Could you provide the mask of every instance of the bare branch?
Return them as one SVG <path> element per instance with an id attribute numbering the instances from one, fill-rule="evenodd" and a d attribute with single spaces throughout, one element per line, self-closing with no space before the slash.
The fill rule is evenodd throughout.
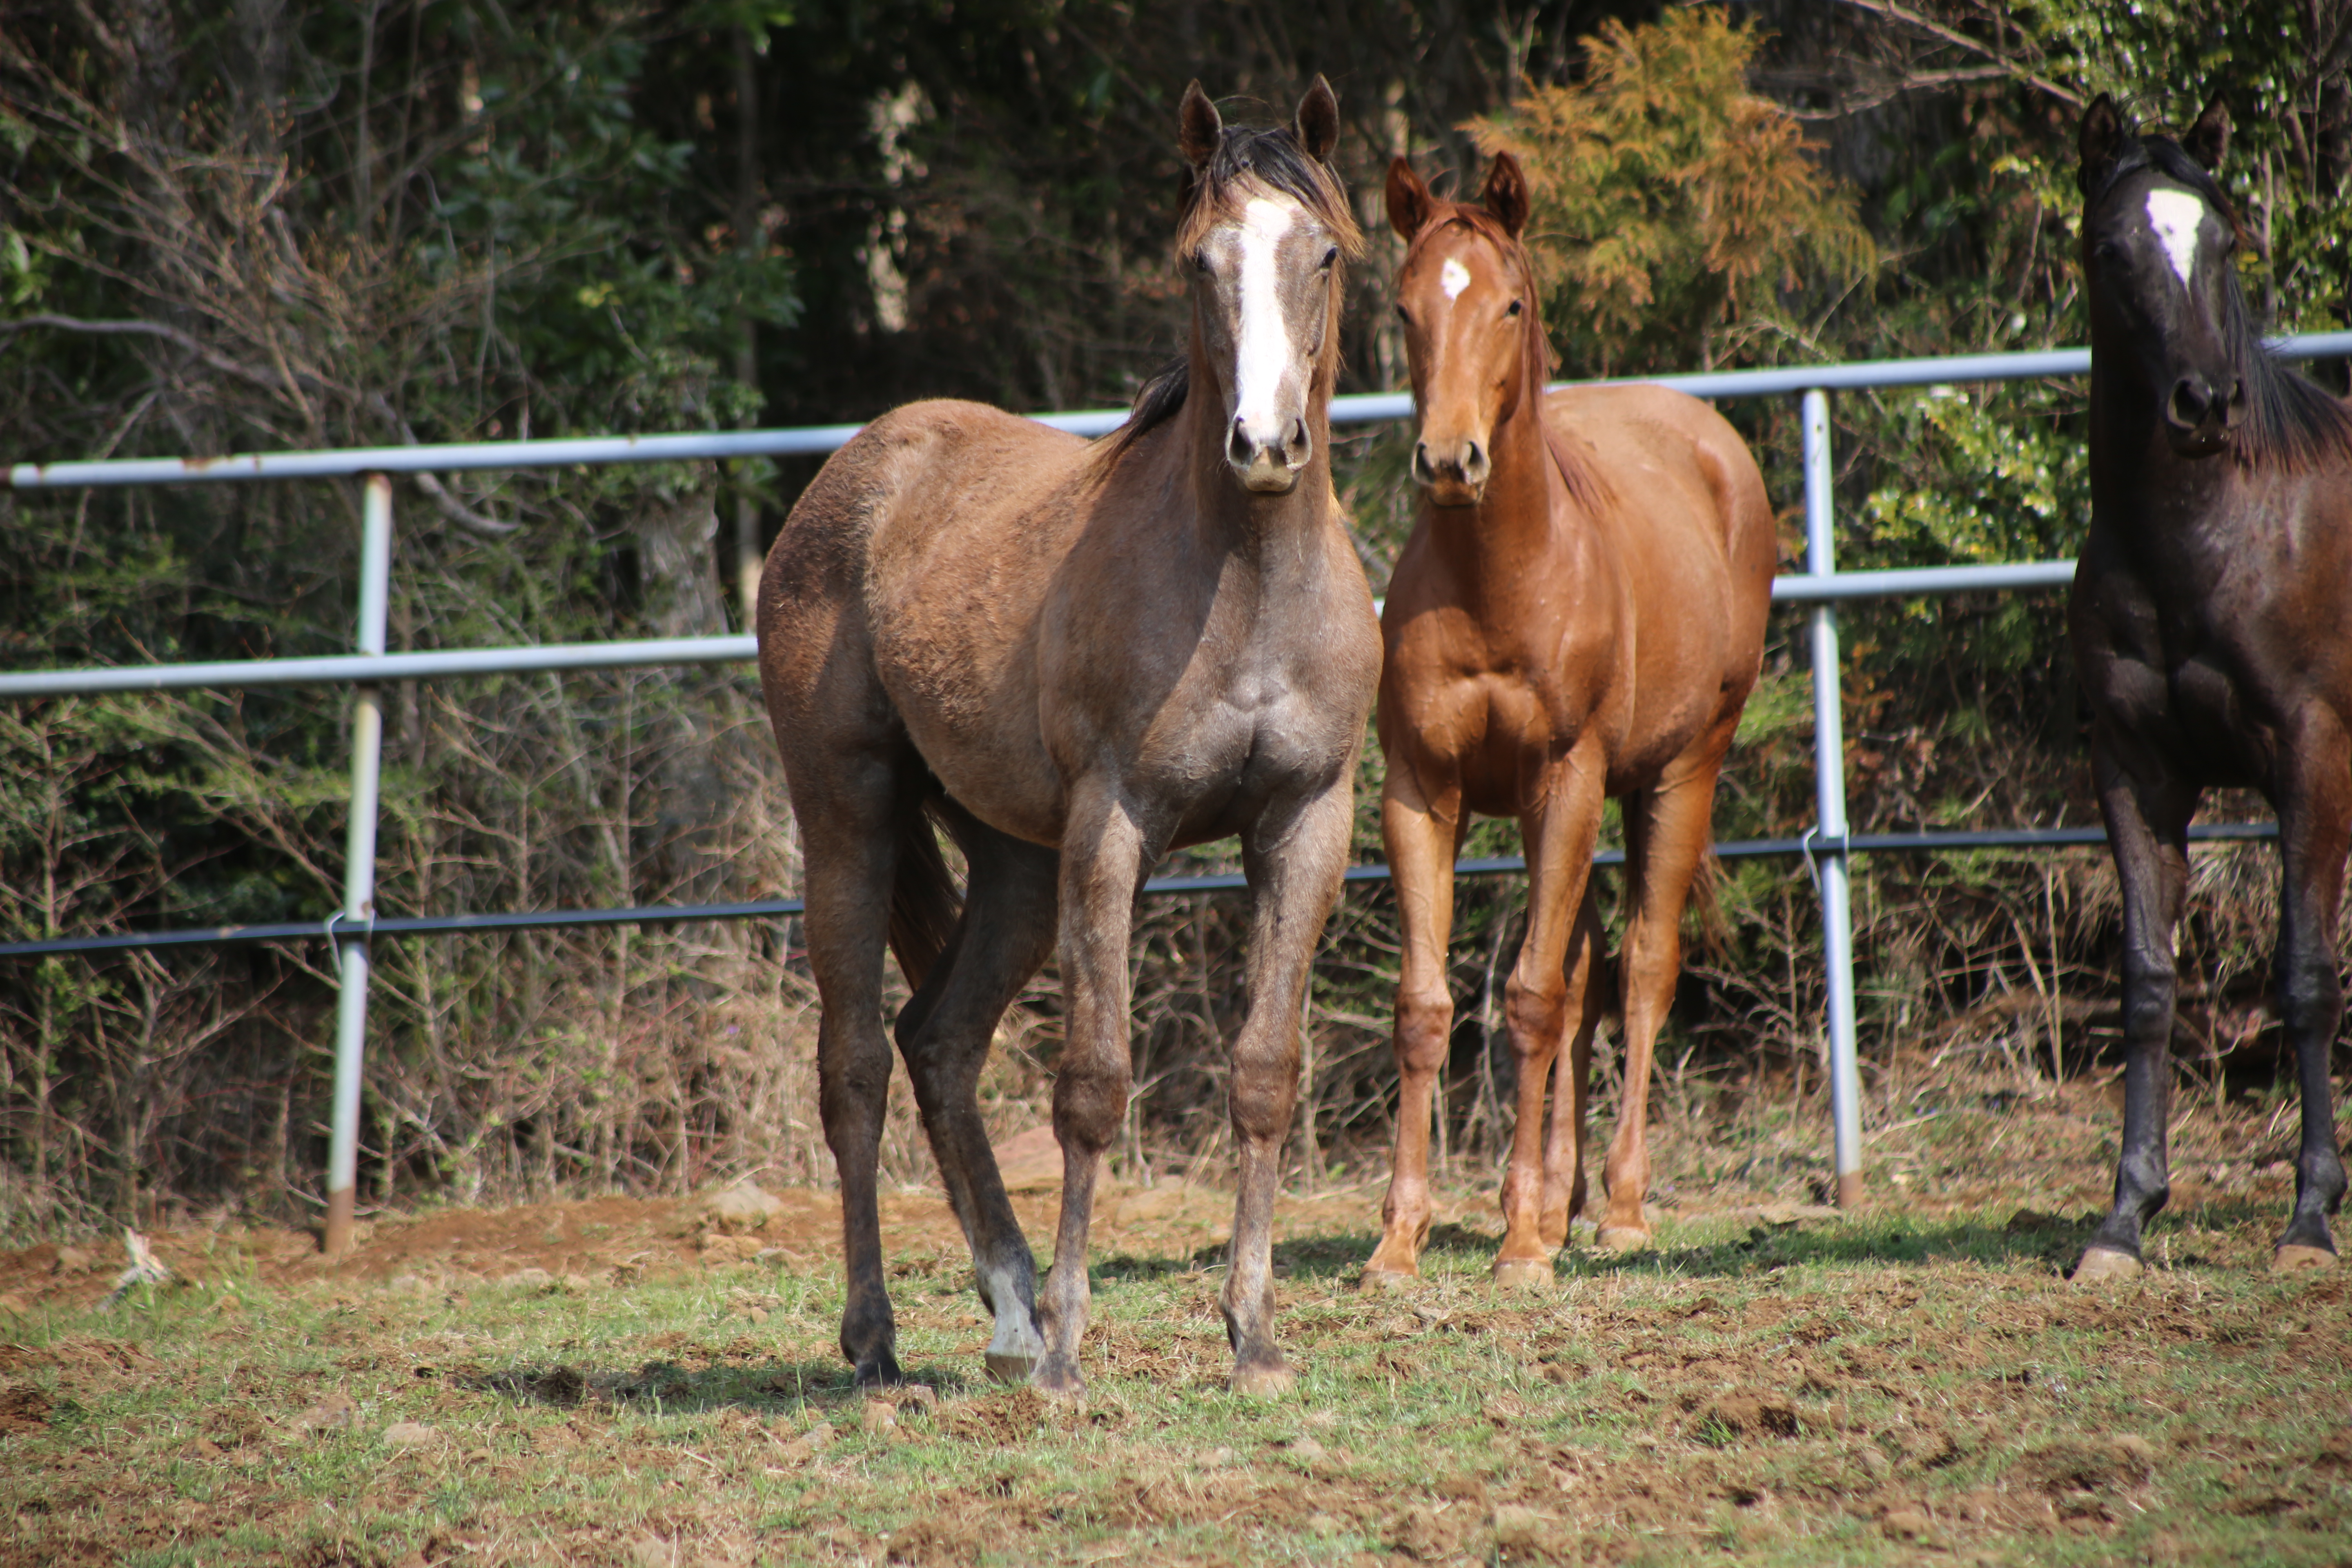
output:
<path id="1" fill-rule="evenodd" d="M 39 313 L 0 323 L 0 334 L 11 334 L 29 328 L 43 327 L 95 335 L 139 335 L 164 339 L 192 353 L 215 369 L 240 378 L 277 394 L 284 391 L 284 384 L 276 374 L 243 364 L 181 330 L 165 324 L 135 320 L 94 321 L 49 313 Z"/>
<path id="2" fill-rule="evenodd" d="M 471 510 L 451 494 L 434 473 L 420 471 L 412 476 L 418 489 L 436 503 L 436 508 L 449 520 L 475 532 L 491 537 L 503 537 L 520 531 L 520 522 L 497 520 Z M 371 392 L 366 400 L 371 410 L 398 431 L 405 446 L 422 445 L 412 426 L 398 414 L 381 392 Z"/>
<path id="3" fill-rule="evenodd" d="M 1984 43 L 1888 0 L 1841 0 L 1844 4 L 1905 24 L 1948 44 L 1960 47 L 1991 61 L 2010 76 L 2076 108 L 2084 102 L 2078 93 L 2030 70 Z"/>
<path id="4" fill-rule="evenodd" d="M 1918 73 L 1879 85 L 1868 97 L 1843 100 L 1836 109 L 1814 110 L 1785 109 L 1791 118 L 1807 122 L 1827 121 L 1876 108 L 1908 91 L 1973 81 L 2005 79 L 2013 75 L 2009 68 L 1998 64 L 1944 71 Z"/>

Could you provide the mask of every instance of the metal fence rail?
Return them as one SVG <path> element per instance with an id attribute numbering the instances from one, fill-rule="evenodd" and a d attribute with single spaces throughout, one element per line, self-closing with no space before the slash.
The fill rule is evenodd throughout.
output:
<path id="1" fill-rule="evenodd" d="M 0 700 L 122 692 L 285 686 L 352 686 L 354 689 L 352 784 L 342 908 L 322 922 L 72 937 L 0 945 L 0 959 L 316 939 L 335 943 L 341 978 L 325 1247 L 340 1253 L 352 1236 L 371 937 L 785 916 L 799 912 L 799 901 L 379 918 L 373 906 L 382 715 L 376 687 L 386 681 L 599 668 L 656 668 L 751 660 L 756 647 L 748 636 L 390 654 L 385 647 L 394 474 L 817 455 L 839 448 L 861 426 L 842 425 L 790 429 L 14 465 L 7 480 L 16 490 L 347 478 L 364 479 L 357 650 L 352 656 L 0 673 Z M 1846 822 L 1835 603 L 1853 599 L 2053 589 L 2072 581 L 2072 561 L 1839 574 L 1834 562 L 1829 392 L 2084 374 L 2091 368 L 2088 350 L 2053 350 L 1640 378 L 1706 397 L 1800 396 L 1808 551 L 1806 572 L 1775 580 L 1774 601 L 1808 605 L 1814 686 L 1818 826 L 1801 838 L 1718 844 L 1719 856 L 1804 855 L 1822 887 L 1835 1157 L 1841 1203 L 1860 1197 L 1860 1120 L 1846 858 L 1854 853 L 2036 847 L 2103 842 L 2096 827 L 1848 836 Z M 1333 399 L 1335 425 L 1408 418 L 1410 395 L 1381 394 Z M 2268 346 L 2285 358 L 2352 357 L 2352 331 L 2279 339 Z M 1043 423 L 1089 437 L 1117 428 L 1126 410 L 1095 410 L 1038 416 Z M 1154 879 L 1148 893 L 1202 893 L 1243 886 L 1237 875 Z M 2271 824 L 2206 826 L 2192 837 L 2240 838 L 2273 836 Z M 1464 861 L 1462 874 L 1515 873 L 1522 860 Z M 1384 879 L 1387 867 L 1358 867 L 1349 880 Z"/>

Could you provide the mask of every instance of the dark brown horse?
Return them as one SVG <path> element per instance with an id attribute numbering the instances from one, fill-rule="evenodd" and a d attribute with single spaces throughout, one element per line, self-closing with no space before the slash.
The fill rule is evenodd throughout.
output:
<path id="1" fill-rule="evenodd" d="M 1506 989 L 1505 1017 L 1517 1068 L 1517 1121 L 1502 1200 L 1508 1230 L 1494 1269 L 1498 1281 L 1545 1282 L 1585 1193 L 1583 1121 L 1591 1036 L 1606 1008 L 1601 930 L 1588 875 L 1606 796 L 1621 799 L 1628 853 L 1622 965 L 1623 1100 L 1605 1170 L 1609 1197 L 1598 1240 L 1612 1248 L 1645 1245 L 1646 1104 L 1654 1044 L 1680 973 L 1679 925 L 1688 889 L 1708 843 L 1715 781 L 1759 666 L 1777 552 L 1772 515 L 1757 466 L 1735 431 L 1703 402 L 1656 386 L 1543 391 L 1549 356 L 1522 231 L 1528 192 L 1517 162 L 1501 153 L 1488 174 L 1481 209 L 1438 200 L 1402 157 L 1386 184 L 1390 222 L 1411 243 L 1396 284 L 1421 426 L 1412 466 L 1425 504 L 1395 568 L 1382 621 L 1387 654 L 1378 714 L 1387 768 L 1382 820 L 1405 935 L 1393 1041 L 1402 1079 L 1394 1169 L 1367 1284 L 1413 1274 L 1430 1222 L 1427 1163 L 1433 1086 L 1449 1048 L 1452 1008 L 1445 967 L 1454 857 L 1474 812 L 1519 819 L 1529 875 L 1528 932 Z M 1546 1137 L 1547 1080 L 1560 1063 Z"/>
<path id="2" fill-rule="evenodd" d="M 1331 493 L 1328 430 L 1344 268 L 1361 238 L 1328 157 L 1339 129 L 1335 100 L 1319 78 L 1286 129 L 1226 129 L 1196 82 L 1181 105 L 1181 146 L 1192 170 L 1176 244 L 1194 323 L 1186 360 L 1146 387 L 1128 425 L 1097 445 L 971 403 L 922 402 L 877 420 L 832 458 L 795 507 L 767 563 L 758 602 L 761 677 L 805 849 L 807 946 L 821 995 L 821 1114 L 842 1184 L 848 1292 L 840 1344 L 864 1383 L 898 1380 L 874 1191 L 891 1054 L 881 1015 L 885 939 L 915 991 L 895 1027 L 929 1138 L 973 1253 L 981 1298 L 996 1318 L 989 1369 L 1065 1394 L 1080 1391 L 1089 1215 L 1099 1158 L 1129 1103 L 1129 920 L 1140 882 L 1169 848 L 1237 835 L 1254 900 L 1246 1016 L 1234 1043 L 1230 1101 L 1240 1182 L 1223 1306 L 1240 1392 L 1272 1392 L 1292 1377 L 1274 1337 L 1269 1226 L 1295 1098 L 1302 988 L 1349 855 L 1352 772 L 1377 679 L 1379 642 L 1370 594 Z M 1052 1117 L 1066 1166 L 1054 1262 L 1042 1296 L 977 1110 L 976 1082 L 998 1018 L 1057 942 L 1067 1025 Z M 970 867 L 961 910 L 931 823 L 951 834 Z"/>
<path id="3" fill-rule="evenodd" d="M 2186 831 L 2206 787 L 2252 786 L 2269 799 L 2280 823 L 2282 887 L 2274 976 L 2279 1019 L 2298 1062 L 2303 1113 L 2295 1205 L 2273 1262 L 2284 1269 L 2334 1263 L 2329 1224 L 2347 1184 L 2335 1136 L 2328 1060 L 2343 1010 L 2334 941 L 2352 818 L 2352 410 L 2273 359 L 2259 343 L 2231 260 L 2244 230 L 2210 174 L 2225 150 L 2229 121 L 2217 100 L 2182 139 L 2135 134 L 2104 95 L 2082 121 L 2083 254 L 2091 318 L 2092 521 L 2074 586 L 2069 619 L 2079 678 L 2093 711 L 2093 773 L 2124 893 L 2126 1108 L 2114 1205 L 2076 1266 L 2077 1281 L 2137 1275 L 2143 1226 L 2168 1199 L 2166 1134 L 2176 982 L 2174 934 L 2187 879 Z"/>

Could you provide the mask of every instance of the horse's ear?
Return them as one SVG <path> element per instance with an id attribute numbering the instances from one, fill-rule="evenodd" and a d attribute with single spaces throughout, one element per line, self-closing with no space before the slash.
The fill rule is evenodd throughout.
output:
<path id="1" fill-rule="evenodd" d="M 1482 194 L 1482 204 L 1513 238 L 1518 237 L 1527 222 L 1530 213 L 1530 195 L 1522 167 L 1512 153 L 1498 151 L 1491 163 Z"/>
<path id="2" fill-rule="evenodd" d="M 1297 106 L 1295 131 L 1301 146 L 1316 159 L 1327 162 L 1339 139 L 1339 124 L 1336 96 L 1324 76 L 1319 73 Z"/>
<path id="3" fill-rule="evenodd" d="M 1385 205 L 1389 222 L 1400 237 L 1409 243 L 1429 218 L 1434 201 L 1429 188 L 1405 156 L 1397 155 L 1391 163 L 1385 187 Z"/>
<path id="4" fill-rule="evenodd" d="M 2200 166 L 2210 172 L 2217 171 L 2226 153 L 2231 128 L 2231 121 L 2223 98 L 2217 92 L 2181 140 L 2182 147 Z"/>
<path id="5" fill-rule="evenodd" d="M 1217 150 L 1223 127 L 1218 112 L 1198 80 L 1194 79 L 1188 87 L 1180 105 L 1180 147 L 1188 163 L 1197 169 L 1205 165 Z"/>
<path id="6" fill-rule="evenodd" d="M 2110 96 L 2102 92 L 2084 112 L 2079 131 L 2078 186 L 2086 196 L 2095 188 L 2099 179 L 2116 158 L 2128 132 Z"/>

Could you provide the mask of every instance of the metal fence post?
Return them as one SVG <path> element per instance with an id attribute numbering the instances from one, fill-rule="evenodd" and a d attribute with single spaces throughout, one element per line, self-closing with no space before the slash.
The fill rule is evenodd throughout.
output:
<path id="1" fill-rule="evenodd" d="M 336 1257 L 349 1249 L 354 1224 L 357 1145 L 370 977 L 369 930 L 373 920 L 382 730 L 381 690 L 373 685 L 355 688 L 352 781 L 342 910 L 335 923 L 340 975 L 335 1075 L 323 1251 Z M 356 651 L 378 656 L 385 651 L 392 519 L 391 482 L 387 473 L 365 474 Z"/>
<path id="2" fill-rule="evenodd" d="M 1853 939 L 1845 847 L 1847 829 L 1838 634 L 1835 610 L 1822 603 L 1811 611 L 1811 645 L 1816 731 L 1817 832 L 1824 843 L 1813 852 L 1822 908 L 1837 1203 L 1851 1208 L 1862 1201 L 1859 1097 L 1853 973 Z M 1802 441 L 1809 574 L 1821 577 L 1834 575 L 1832 468 L 1827 395 L 1819 389 L 1802 395 Z"/>

